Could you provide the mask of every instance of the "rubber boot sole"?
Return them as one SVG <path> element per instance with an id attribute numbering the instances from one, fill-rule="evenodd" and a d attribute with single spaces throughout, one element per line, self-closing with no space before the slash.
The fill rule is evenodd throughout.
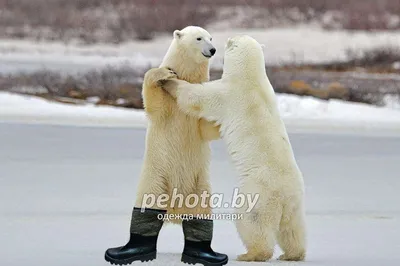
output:
<path id="1" fill-rule="evenodd" d="M 105 254 L 105 260 L 111 264 L 116 265 L 127 265 L 132 263 L 135 261 L 147 262 L 156 259 L 156 253 L 157 253 L 156 251 L 148 254 L 140 255 L 125 259 L 120 260 L 116 259 L 114 259 Z"/>
<path id="2" fill-rule="evenodd" d="M 182 254 L 181 260 L 183 263 L 190 264 L 194 264 L 192 265 L 199 263 L 199 264 L 203 264 L 205 266 L 219 266 L 226 265 L 228 262 L 228 258 L 225 260 L 221 262 L 217 263 L 211 263 L 204 260 L 197 258 L 195 258 L 185 255 L 186 254 Z"/>

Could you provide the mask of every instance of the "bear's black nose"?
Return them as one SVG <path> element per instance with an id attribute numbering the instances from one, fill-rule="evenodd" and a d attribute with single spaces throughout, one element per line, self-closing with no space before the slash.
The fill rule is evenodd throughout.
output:
<path id="1" fill-rule="evenodd" d="M 210 52 L 212 56 L 216 53 L 216 49 L 215 48 L 211 48 L 213 49 L 210 49 Z"/>

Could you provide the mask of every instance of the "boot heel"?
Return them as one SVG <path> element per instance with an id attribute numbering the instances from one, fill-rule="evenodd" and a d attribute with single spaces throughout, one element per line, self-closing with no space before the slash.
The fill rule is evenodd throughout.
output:
<path id="1" fill-rule="evenodd" d="M 222 266 L 227 264 L 228 263 L 228 259 L 225 260 L 221 262 L 211 263 L 204 260 L 198 258 L 194 258 L 184 254 L 182 254 L 181 261 L 182 262 L 187 264 L 191 264 L 193 265 L 197 264 L 201 264 L 205 266 Z"/>
<path id="2" fill-rule="evenodd" d="M 181 261 L 182 262 L 188 264 L 193 264 L 193 265 L 197 263 L 199 263 L 199 261 L 198 260 L 184 254 L 182 254 Z"/>
<path id="3" fill-rule="evenodd" d="M 148 254 L 135 256 L 130 258 L 124 259 L 115 259 L 108 256 L 106 252 L 105 256 L 105 260 L 111 264 L 114 265 L 127 265 L 132 263 L 135 261 L 147 262 L 156 259 L 157 252 L 156 251 Z"/>
<path id="4" fill-rule="evenodd" d="M 156 259 L 157 253 L 158 252 L 154 252 L 147 254 L 140 257 L 140 261 L 143 262 L 151 261 L 155 259 Z"/>

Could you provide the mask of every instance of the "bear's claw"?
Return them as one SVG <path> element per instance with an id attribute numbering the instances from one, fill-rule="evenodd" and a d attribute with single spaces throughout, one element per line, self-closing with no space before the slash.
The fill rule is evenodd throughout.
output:
<path id="1" fill-rule="evenodd" d="M 172 74 L 176 76 L 177 76 L 177 74 L 173 69 L 169 68 L 167 68 L 170 72 Z"/>
<path id="2" fill-rule="evenodd" d="M 157 85 L 160 87 L 163 87 L 170 79 L 177 78 L 177 74 L 171 69 L 170 68 L 166 68 L 161 70 L 164 71 L 160 73 L 162 73 L 162 77 L 157 81 Z"/>

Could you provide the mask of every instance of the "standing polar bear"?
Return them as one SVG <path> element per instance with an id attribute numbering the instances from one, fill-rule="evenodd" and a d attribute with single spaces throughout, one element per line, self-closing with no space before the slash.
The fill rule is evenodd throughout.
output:
<path id="1" fill-rule="evenodd" d="M 163 224 L 162 216 L 168 213 L 168 217 L 182 214 L 186 215 L 211 214 L 210 204 L 203 205 L 199 203 L 193 207 L 193 202 L 183 201 L 183 205 L 179 206 L 179 202 L 172 202 L 174 193 L 187 199 L 189 195 L 195 194 L 200 197 L 205 192 L 211 194 L 209 180 L 209 168 L 210 152 L 209 141 L 219 138 L 219 128 L 204 119 L 189 116 L 178 109 L 176 101 L 158 85 L 159 77 L 149 72 L 145 74 L 143 85 L 143 95 L 145 111 L 150 122 L 147 129 L 144 162 L 137 191 L 136 203 L 132 215 L 129 242 L 124 246 L 108 249 L 105 254 L 105 259 L 113 264 L 128 264 L 138 260 L 145 261 L 156 259 L 157 238 Z M 181 79 L 194 83 L 205 82 L 209 80 L 209 59 L 215 54 L 216 50 L 212 44 L 211 35 L 205 30 L 199 27 L 191 26 L 173 32 L 173 40 L 160 66 L 173 69 Z M 211 243 L 213 232 L 213 221 L 202 219 L 182 220 L 185 243 L 182 259 L 183 262 L 217 266 L 226 264 L 228 260 L 227 255 L 214 252 L 211 248 Z M 148 195 L 154 196 L 157 201 L 148 201 Z M 182 222 L 178 219 L 172 222 Z M 166 196 L 170 197 L 165 203 Z"/>
<path id="2" fill-rule="evenodd" d="M 201 117 L 219 124 L 222 137 L 227 145 L 229 153 L 240 175 L 242 193 L 260 194 L 258 201 L 251 213 L 244 213 L 248 206 L 244 206 L 237 211 L 244 214 L 243 219 L 237 221 L 237 228 L 241 238 L 247 249 L 247 253 L 239 256 L 237 260 L 248 261 L 264 261 L 272 258 L 276 239 L 284 253 L 280 256 L 280 260 L 304 260 L 306 252 L 306 240 L 303 197 L 304 191 L 303 178 L 295 160 L 290 142 L 283 122 L 280 117 L 277 106 L 273 89 L 266 74 L 264 57 L 261 45 L 255 40 L 248 36 L 238 36 L 228 40 L 225 53 L 223 75 L 221 80 L 199 84 L 192 84 L 176 79 L 167 69 L 159 69 L 156 74 L 165 78 L 159 82 L 161 86 L 177 99 L 178 105 L 185 112 L 195 117 Z"/>

